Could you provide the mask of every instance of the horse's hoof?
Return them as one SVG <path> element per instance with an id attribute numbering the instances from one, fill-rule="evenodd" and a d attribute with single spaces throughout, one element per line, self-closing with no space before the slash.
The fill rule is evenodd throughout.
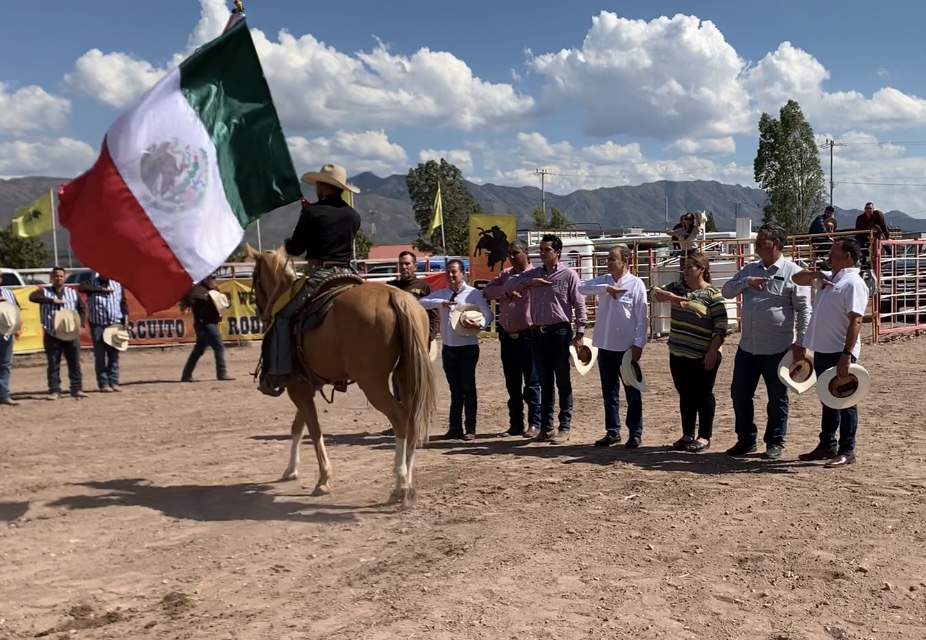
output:
<path id="1" fill-rule="evenodd" d="M 299 475 L 298 470 L 293 470 L 287 469 L 282 475 L 281 480 L 284 481 L 294 480 L 298 479 Z"/>
<path id="2" fill-rule="evenodd" d="M 315 497 L 322 496 L 330 494 L 330 487 L 326 484 L 318 484 L 313 490 L 310 495 Z"/>
<path id="3" fill-rule="evenodd" d="M 405 491 L 395 488 L 386 502 L 387 505 L 392 505 L 397 504 L 405 500 Z"/>
<path id="4" fill-rule="evenodd" d="M 415 488 L 410 488 L 406 490 L 401 502 L 401 508 L 404 510 L 409 510 L 415 507 L 417 503 L 417 492 Z"/>

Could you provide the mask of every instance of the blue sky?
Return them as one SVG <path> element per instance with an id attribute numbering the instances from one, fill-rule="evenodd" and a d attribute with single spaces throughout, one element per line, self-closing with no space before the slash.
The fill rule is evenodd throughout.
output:
<path id="1" fill-rule="evenodd" d="M 547 183 L 554 192 L 664 180 L 711 179 L 751 186 L 758 113 L 776 110 L 791 96 L 800 102 L 821 140 L 829 135 L 847 144 L 835 153 L 836 205 L 853 209 L 872 199 L 882 209 L 926 215 L 926 186 L 926 175 L 926 78 L 920 26 L 926 22 L 926 3 L 785 2 L 768 3 L 674 2 L 653 1 L 540 3 L 523 1 L 454 3 L 346 1 L 325 4 L 291 0 L 244 3 L 298 170 L 307 170 L 333 160 L 352 172 L 402 173 L 423 158 L 444 155 L 475 181 L 517 185 L 539 183 L 532 171 L 541 166 L 557 174 Z M 110 0 L 88 3 L 34 0 L 5 7 L 6 34 L 0 45 L 0 176 L 77 174 L 93 162 L 105 131 L 121 110 L 182 57 L 220 31 L 232 3 L 219 0 L 165 0 L 152 4 Z"/>

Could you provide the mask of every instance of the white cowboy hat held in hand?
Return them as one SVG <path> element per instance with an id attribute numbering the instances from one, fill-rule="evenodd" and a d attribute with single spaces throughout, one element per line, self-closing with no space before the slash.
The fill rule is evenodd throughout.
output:
<path id="1" fill-rule="evenodd" d="M 126 351 L 129 345 L 130 336 L 123 326 L 119 325 L 110 325 L 103 330 L 102 339 L 104 343 L 120 351 Z"/>
<path id="2" fill-rule="evenodd" d="M 209 295 L 213 303 L 219 312 L 220 316 L 230 307 L 230 301 L 227 296 L 218 290 L 213 289 L 209 291 Z"/>
<path id="3" fill-rule="evenodd" d="M 19 308 L 13 304 L 4 300 L 0 302 L 0 336 L 14 336 L 21 328 L 21 316 Z"/>
<path id="4" fill-rule="evenodd" d="M 817 395 L 824 405 L 837 410 L 850 408 L 860 403 L 868 394 L 870 387 L 870 377 L 866 369 L 857 364 L 849 364 L 849 375 L 843 378 L 837 377 L 837 367 L 832 367 L 823 372 L 818 378 L 816 387 Z"/>
<path id="5" fill-rule="evenodd" d="M 79 339 L 81 322 L 78 312 L 70 309 L 60 309 L 55 312 L 54 321 L 54 337 L 63 341 L 71 341 Z"/>
<path id="6" fill-rule="evenodd" d="M 623 356 L 620 371 L 620 376 L 624 384 L 637 389 L 642 392 L 646 392 L 648 388 L 645 378 L 639 363 L 632 362 L 632 350 L 628 349 Z"/>
<path id="7" fill-rule="evenodd" d="M 480 308 L 474 304 L 466 303 L 455 306 L 450 314 L 450 322 L 452 330 L 456 333 L 463 336 L 475 336 L 482 331 L 485 324 L 485 318 Z"/>
<path id="8" fill-rule="evenodd" d="M 570 344 L 569 349 L 571 363 L 580 375 L 586 375 L 592 368 L 597 360 L 598 348 L 592 345 L 592 341 L 589 337 L 583 336 L 582 345 L 578 350 L 574 345 Z"/>
<path id="9" fill-rule="evenodd" d="M 817 379 L 814 368 L 814 363 L 813 354 L 809 352 L 806 354 L 804 359 L 799 362 L 794 362 L 792 351 L 789 349 L 785 354 L 779 364 L 778 369 L 778 376 L 782 383 L 789 389 L 797 394 L 801 394 L 813 387 L 816 383 Z"/>
<path id="10" fill-rule="evenodd" d="M 320 182 L 334 186 L 342 190 L 346 190 L 356 194 L 361 191 L 356 187 L 347 183 L 347 173 L 345 168 L 334 164 L 327 164 L 322 167 L 320 171 L 305 173 L 301 179 L 305 183 L 313 185 Z"/>

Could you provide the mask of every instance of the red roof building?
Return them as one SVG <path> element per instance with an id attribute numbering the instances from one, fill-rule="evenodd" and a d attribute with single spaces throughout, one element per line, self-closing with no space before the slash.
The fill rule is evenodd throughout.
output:
<path id="1" fill-rule="evenodd" d="M 399 253 L 403 251 L 412 251 L 418 258 L 433 255 L 429 252 L 421 251 L 416 249 L 411 245 L 372 245 L 369 252 L 368 260 L 398 259 Z"/>

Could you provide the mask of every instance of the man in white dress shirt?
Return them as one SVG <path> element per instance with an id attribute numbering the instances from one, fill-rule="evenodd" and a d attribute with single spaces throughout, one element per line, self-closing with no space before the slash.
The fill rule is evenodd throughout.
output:
<path id="1" fill-rule="evenodd" d="M 480 291 L 466 284 L 464 280 L 464 265 L 460 260 L 450 259 L 446 266 L 447 288 L 440 289 L 420 299 L 420 303 L 426 310 L 437 309 L 440 314 L 440 333 L 442 340 L 442 356 L 443 366 L 450 390 L 449 428 L 444 439 L 475 440 L 477 406 L 476 369 L 479 357 L 478 337 L 458 334 L 452 328 L 450 320 L 451 313 L 458 304 L 473 304 L 478 306 L 484 318 L 483 328 L 491 323 L 493 316 L 491 309 Z M 462 319 L 462 323 L 469 329 L 475 328 Z M 464 427 L 464 411 L 465 415 L 465 432 Z"/>
<path id="2" fill-rule="evenodd" d="M 580 283 L 579 294 L 598 297 L 598 308 L 592 344 L 599 349 L 598 362 L 604 405 L 606 434 L 594 444 L 605 447 L 620 443 L 619 387 L 622 382 L 627 403 L 625 422 L 628 432 L 627 448 L 634 449 L 641 445 L 643 427 L 642 412 L 642 398 L 640 390 L 623 382 L 620 376 L 620 369 L 626 351 L 631 350 L 631 361 L 635 363 L 639 361 L 646 343 L 648 325 L 646 288 L 642 280 L 630 272 L 631 249 L 622 243 L 610 249 L 607 260 L 608 274 Z"/>

